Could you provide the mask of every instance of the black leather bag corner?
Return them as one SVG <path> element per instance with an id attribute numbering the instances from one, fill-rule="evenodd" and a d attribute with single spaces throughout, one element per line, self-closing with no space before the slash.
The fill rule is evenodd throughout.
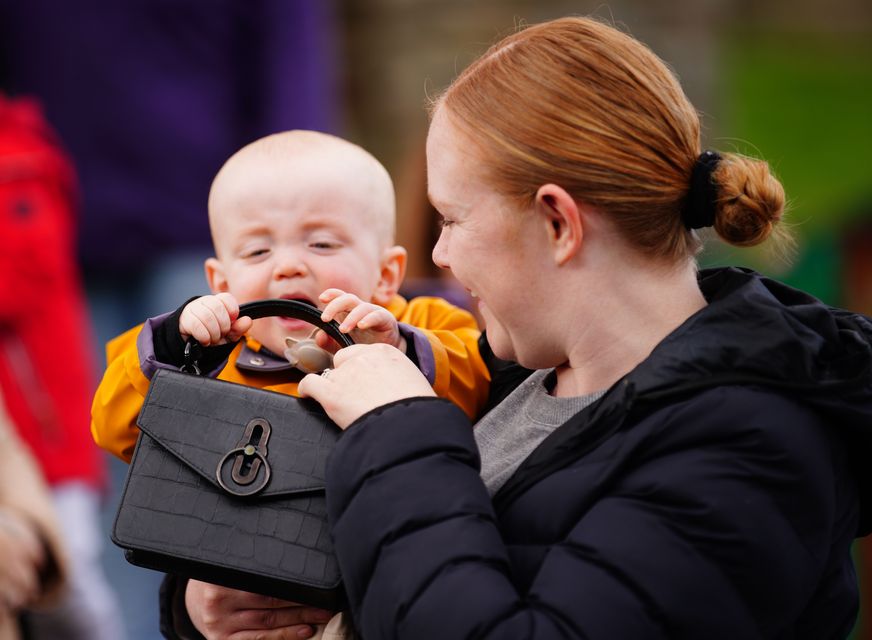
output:
<path id="1" fill-rule="evenodd" d="M 161 369 L 154 376 L 137 422 L 141 429 L 112 531 L 112 541 L 124 549 L 128 562 L 148 568 L 334 610 L 344 608 L 345 597 L 326 519 L 324 462 L 341 432 L 315 402 L 196 375 Z M 262 301 L 242 312 L 253 317 L 276 314 L 299 317 L 324 326 L 313 312 L 287 306 L 293 301 Z M 344 344 L 351 342 L 333 326 L 321 327 Z"/>

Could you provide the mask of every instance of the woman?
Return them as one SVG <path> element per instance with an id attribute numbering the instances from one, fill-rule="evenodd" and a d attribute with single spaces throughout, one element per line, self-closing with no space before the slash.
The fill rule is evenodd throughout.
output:
<path id="1" fill-rule="evenodd" d="M 872 404 L 869 319 L 827 308 L 808 296 L 741 269 L 698 272 L 694 257 L 701 247 L 695 230 L 711 226 L 728 243 L 754 246 L 778 232 L 785 194 L 765 163 L 730 154 L 701 153 L 698 118 L 671 72 L 645 46 L 612 28 L 585 18 L 567 18 L 527 28 L 497 44 L 458 78 L 436 102 L 427 144 L 429 193 L 445 222 L 432 256 L 477 298 L 493 354 L 534 371 L 517 386 L 518 368 L 501 368 L 494 379 L 495 407 L 472 428 L 460 410 L 439 398 L 401 353 L 383 345 L 356 345 L 340 351 L 329 374 L 304 378 L 299 390 L 319 401 L 345 432 L 328 465 L 328 499 L 332 529 L 356 627 L 363 638 L 610 638 L 844 638 L 857 613 L 857 587 L 849 550 L 854 536 L 869 529 L 856 462 L 867 449 Z M 192 618 L 214 620 L 241 604 L 228 594 L 208 600 L 199 587 L 187 595 Z"/>

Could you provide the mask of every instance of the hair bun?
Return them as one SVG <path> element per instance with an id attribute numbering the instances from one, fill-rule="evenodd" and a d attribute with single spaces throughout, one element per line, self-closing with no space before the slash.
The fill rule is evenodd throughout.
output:
<path id="1" fill-rule="evenodd" d="M 717 206 L 714 227 L 719 236 L 728 243 L 737 246 L 753 246 L 761 243 L 771 235 L 782 218 L 785 208 L 785 194 L 781 183 L 771 173 L 767 162 L 735 154 L 724 154 L 713 175 L 718 191 Z"/>

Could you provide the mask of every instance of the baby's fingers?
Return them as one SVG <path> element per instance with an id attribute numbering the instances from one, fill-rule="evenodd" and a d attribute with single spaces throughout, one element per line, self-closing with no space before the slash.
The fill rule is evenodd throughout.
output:
<path id="1" fill-rule="evenodd" d="M 233 295 L 227 292 L 223 292 L 212 296 L 207 296 L 208 299 L 222 305 L 231 321 L 236 320 L 239 314 L 239 303 Z M 217 305 L 215 308 L 218 309 Z"/>
<path id="2" fill-rule="evenodd" d="M 326 304 L 338 297 L 345 294 L 345 291 L 337 288 L 331 288 L 327 289 L 319 295 L 319 301 Z"/>
<path id="3" fill-rule="evenodd" d="M 236 319 L 232 324 L 229 331 L 225 337 L 228 342 L 237 342 L 243 335 L 249 331 L 254 321 L 249 316 L 243 316 Z"/>
<path id="4" fill-rule="evenodd" d="M 400 334 L 398 324 L 393 315 L 385 309 L 374 305 L 374 309 L 370 310 L 366 315 L 357 322 L 356 329 L 352 330 L 351 334 L 356 343 L 382 343 L 389 344 L 405 352 L 406 348 L 405 343 Z"/>
<path id="5" fill-rule="evenodd" d="M 364 304 L 359 297 L 353 294 L 342 292 L 341 294 L 330 301 L 322 311 L 321 319 L 327 322 L 334 319 L 338 321 L 345 315 L 360 305 Z"/>
<path id="6" fill-rule="evenodd" d="M 378 307 L 370 303 L 361 303 L 349 311 L 349 312 L 340 324 L 340 330 L 346 333 L 355 329 L 369 329 L 371 325 L 365 326 L 360 324 L 362 320 L 373 314 L 378 314 Z"/>
<path id="7" fill-rule="evenodd" d="M 200 343 L 205 346 L 218 343 L 221 339 L 225 328 L 229 331 L 230 323 L 229 317 L 219 317 L 213 310 L 205 308 L 200 308 L 192 311 L 199 324 L 194 326 L 192 334 Z"/>
<path id="8" fill-rule="evenodd" d="M 396 319 L 388 310 L 372 304 L 373 308 L 369 309 L 367 313 L 356 323 L 356 327 L 361 330 L 390 331 L 396 324 Z"/>
<path id="9" fill-rule="evenodd" d="M 206 296 L 191 303 L 184 311 L 182 320 L 183 332 L 186 327 L 188 331 L 202 345 L 218 344 L 230 330 L 232 323 L 230 313 L 222 300 L 215 296 Z M 188 318 L 183 317 L 188 313 Z"/>

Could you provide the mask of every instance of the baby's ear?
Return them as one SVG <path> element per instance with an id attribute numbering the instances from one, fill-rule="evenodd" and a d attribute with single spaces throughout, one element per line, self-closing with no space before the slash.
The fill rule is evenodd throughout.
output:
<path id="1" fill-rule="evenodd" d="M 384 250 L 381 261 L 379 280 L 372 297 L 372 302 L 384 306 L 390 303 L 399 290 L 404 278 L 407 264 L 407 253 L 404 247 L 396 245 Z"/>
<path id="2" fill-rule="evenodd" d="M 228 286 L 223 266 L 221 262 L 216 257 L 209 257 L 204 264 L 206 278 L 211 291 L 214 294 L 220 293 L 228 291 Z"/>

